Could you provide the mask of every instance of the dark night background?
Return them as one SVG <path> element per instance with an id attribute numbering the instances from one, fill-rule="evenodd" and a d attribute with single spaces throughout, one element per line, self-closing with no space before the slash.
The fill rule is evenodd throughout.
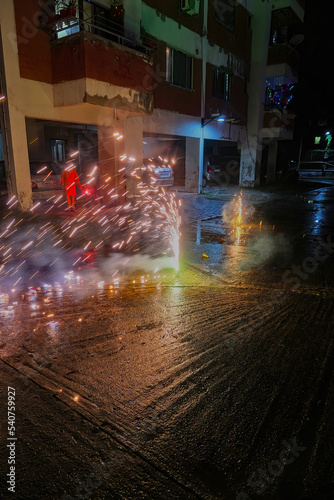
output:
<path id="1" fill-rule="evenodd" d="M 294 108 L 297 115 L 296 139 L 304 135 L 304 147 L 314 147 L 313 142 L 314 136 L 322 133 L 334 126 L 334 104 L 333 100 L 334 88 L 334 73 L 333 56 L 334 52 L 333 31 L 333 19 L 330 8 L 333 4 L 329 2 L 316 2 L 312 0 L 307 0 L 305 9 L 304 40 L 300 47 L 301 57 L 300 64 L 299 83 L 296 87 Z"/>

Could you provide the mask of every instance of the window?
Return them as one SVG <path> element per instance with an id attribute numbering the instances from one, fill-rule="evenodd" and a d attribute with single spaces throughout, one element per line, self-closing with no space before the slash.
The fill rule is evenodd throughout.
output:
<path id="1" fill-rule="evenodd" d="M 174 49 L 167 47 L 166 52 L 166 61 L 167 73 L 166 78 L 167 82 L 181 87 L 192 91 L 192 84 L 193 62 L 192 57 Z"/>
<path id="2" fill-rule="evenodd" d="M 63 140 L 51 140 L 51 153 L 52 161 L 56 163 L 60 163 L 65 162 L 65 141 Z"/>
<path id="3" fill-rule="evenodd" d="M 189 15 L 198 15 L 199 13 L 200 4 L 200 0 L 181 0 L 180 2 L 180 6 L 181 10 L 186 12 Z"/>
<path id="4" fill-rule="evenodd" d="M 71 20 L 71 21 L 64 23 L 62 23 L 58 33 L 57 32 L 57 36 L 59 39 L 70 35 L 76 33 L 80 31 L 80 27 L 76 22 Z M 72 27 L 71 28 L 72 25 L 76 25 Z"/>
<path id="5" fill-rule="evenodd" d="M 283 43 L 287 43 L 289 39 L 289 37 L 292 38 L 292 34 L 289 34 L 289 31 L 288 26 L 282 26 L 281 28 L 275 29 L 271 31 L 270 40 L 270 44 L 273 45 Z"/>
<path id="6" fill-rule="evenodd" d="M 223 99 L 227 101 L 230 99 L 230 78 L 231 80 L 230 74 L 218 68 L 213 68 L 212 87 L 212 96 Z"/>
<path id="7" fill-rule="evenodd" d="M 236 4 L 235 0 L 214 0 L 214 5 L 215 19 L 220 23 L 230 30 L 234 32 L 235 24 L 235 16 Z"/>

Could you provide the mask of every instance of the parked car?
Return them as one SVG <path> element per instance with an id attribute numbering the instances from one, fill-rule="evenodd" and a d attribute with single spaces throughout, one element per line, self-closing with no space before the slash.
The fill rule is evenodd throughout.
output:
<path id="1" fill-rule="evenodd" d="M 212 179 L 212 175 L 211 177 L 212 171 L 211 164 L 209 158 L 210 157 L 204 157 L 203 167 L 203 171 L 202 186 L 203 187 L 207 186 L 208 182 L 210 182 Z"/>
<path id="2" fill-rule="evenodd" d="M 227 181 L 232 184 L 238 182 L 240 165 L 240 157 L 233 155 L 216 156 L 216 155 L 204 155 L 203 172 L 203 178 L 202 187 L 206 186 L 208 182 L 214 182 L 218 184 L 222 182 L 226 183 Z"/>
<path id="3" fill-rule="evenodd" d="M 161 158 L 147 158 L 143 160 L 144 168 L 142 175 L 142 181 L 147 184 L 153 184 L 158 187 L 172 187 L 174 184 L 174 172 L 168 162 Z"/>

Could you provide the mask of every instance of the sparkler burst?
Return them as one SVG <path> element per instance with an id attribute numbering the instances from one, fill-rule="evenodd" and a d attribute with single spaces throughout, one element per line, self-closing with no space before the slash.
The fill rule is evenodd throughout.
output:
<path id="1" fill-rule="evenodd" d="M 178 270 L 179 258 L 180 217 L 179 212 L 180 202 L 177 201 L 174 193 L 167 193 L 156 185 L 156 181 L 152 176 L 147 183 L 142 181 L 142 167 L 133 168 L 126 174 L 137 179 L 137 191 L 129 201 L 124 201 L 127 193 L 124 187 L 125 179 L 115 184 L 115 180 L 109 176 L 93 196 L 87 197 L 86 188 L 78 199 L 81 205 L 74 214 L 58 215 L 65 210 L 67 203 L 62 195 L 53 195 L 45 202 L 36 202 L 28 213 L 15 213 L 17 201 L 14 196 L 7 202 L 7 211 L 0 222 L 0 287 L 27 287 L 44 282 L 69 282 L 70 273 L 84 272 L 87 268 L 92 267 L 105 271 L 109 258 L 116 254 L 121 255 L 131 261 L 134 255 L 143 254 L 149 259 L 159 261 L 160 270 L 164 264 Z M 93 179 L 96 170 L 95 166 L 88 178 Z M 116 271 L 112 279 L 119 279 Z M 122 259 L 122 270 L 127 266 Z M 109 202 L 114 202 L 112 207 Z"/>
<path id="2" fill-rule="evenodd" d="M 250 221 L 254 212 L 254 208 L 250 205 L 246 203 L 243 198 L 242 191 L 239 195 L 235 195 L 232 201 L 228 204 L 223 206 L 223 211 L 222 215 L 223 223 L 228 227 L 230 240 L 236 245 L 245 244 L 246 239 L 246 235 L 250 228 Z"/>
<path id="3" fill-rule="evenodd" d="M 243 203 L 242 194 L 241 192 L 239 196 L 236 200 L 235 205 L 235 211 L 236 215 L 235 222 L 235 228 L 236 244 L 240 244 L 240 240 L 242 235 L 243 213 Z"/>

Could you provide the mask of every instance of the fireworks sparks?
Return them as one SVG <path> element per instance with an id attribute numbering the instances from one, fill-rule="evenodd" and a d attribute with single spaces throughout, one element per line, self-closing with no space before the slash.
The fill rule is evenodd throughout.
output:
<path id="1" fill-rule="evenodd" d="M 222 214 L 223 222 L 229 229 L 229 233 L 230 241 L 237 245 L 242 245 L 246 243 L 246 238 L 253 226 L 251 222 L 254 211 L 254 208 L 243 199 L 242 192 L 238 196 L 234 196 L 233 200 L 228 204 L 223 207 L 223 212 Z"/>
<path id="2" fill-rule="evenodd" d="M 147 183 L 142 180 L 142 166 L 136 168 L 131 166 L 124 169 L 137 179 L 137 190 L 130 199 L 125 200 L 124 182 L 114 186 L 115 179 L 109 176 L 99 189 L 109 188 L 97 199 L 92 196 L 82 203 L 76 213 L 67 217 L 53 216 L 59 211 L 63 212 L 65 203 L 63 196 L 52 196 L 45 202 L 36 202 L 28 213 L 18 215 L 11 210 L 18 201 L 14 196 L 7 203 L 7 212 L 0 223 L 0 286 L 17 286 L 28 287 L 43 281 L 54 282 L 69 281 L 80 282 L 75 274 L 71 276 L 71 267 L 76 274 L 77 268 L 83 269 L 95 265 L 99 258 L 107 260 L 114 255 L 131 256 L 137 252 L 153 259 L 164 256 L 169 257 L 168 266 L 178 270 L 179 258 L 180 219 L 179 212 L 180 203 L 176 199 L 175 194 L 166 193 L 164 189 L 158 187 L 153 175 Z M 92 178 L 98 167 L 94 167 L 88 177 Z M 45 216 L 52 215 L 52 219 L 45 223 Z M 127 264 L 122 262 L 123 271 Z M 103 204 L 102 199 L 110 201 Z"/>
<path id="3" fill-rule="evenodd" d="M 41 174 L 40 173 L 45 171 L 45 170 L 49 167 L 46 166 L 42 167 L 39 171 L 38 169 L 37 174 Z"/>
<path id="4" fill-rule="evenodd" d="M 236 244 L 240 244 L 240 242 L 242 234 L 243 214 L 243 207 L 242 192 L 237 199 L 235 209 L 236 216 L 235 227 Z"/>

